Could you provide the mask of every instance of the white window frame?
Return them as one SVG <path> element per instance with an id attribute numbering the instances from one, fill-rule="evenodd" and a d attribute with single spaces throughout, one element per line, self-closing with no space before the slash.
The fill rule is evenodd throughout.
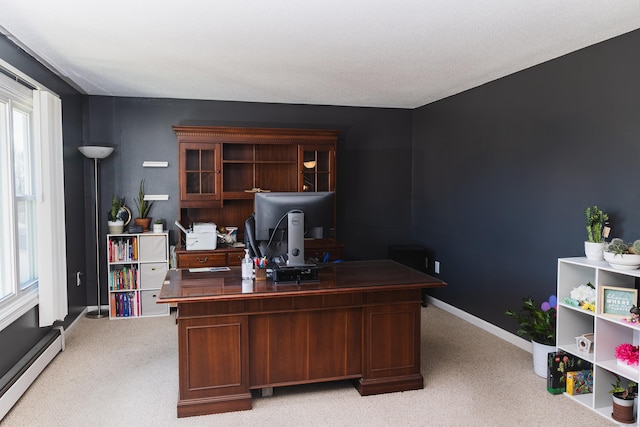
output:
<path id="1" fill-rule="evenodd" d="M 36 200 L 36 218 L 35 222 L 37 271 L 37 280 L 25 288 L 20 290 L 17 257 L 17 228 L 14 208 L 8 215 L 13 233 L 0 240 L 0 244 L 5 245 L 11 255 L 9 275 L 13 292 L 11 296 L 0 300 L 0 330 L 5 328 L 39 304 L 40 327 L 50 325 L 56 320 L 61 320 L 67 315 L 66 242 L 64 203 L 64 186 L 62 144 L 61 103 L 58 97 L 41 85 L 0 59 L 0 67 L 17 78 L 13 79 L 0 72 L 0 100 L 7 103 L 7 120 L 12 114 L 12 104 L 20 105 L 20 110 L 30 109 L 30 120 L 33 146 L 32 161 L 34 169 Z M 13 207 L 15 198 L 13 176 L 12 130 L 9 126 L 0 138 L 2 154 L 9 165 L 0 164 L 0 173 L 10 174 L 11 178 L 6 175 L 2 178 L 9 181 L 11 189 L 9 199 L 0 201 L 6 209 L 7 203 Z M 56 231 L 52 233 L 42 229 L 53 225 Z M 18 81 L 26 82 L 33 90 Z M 46 224 L 40 223 L 44 219 Z"/>

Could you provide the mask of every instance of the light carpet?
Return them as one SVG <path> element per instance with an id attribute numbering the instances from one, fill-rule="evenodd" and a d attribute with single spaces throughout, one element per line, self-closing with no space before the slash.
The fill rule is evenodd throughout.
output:
<path id="1" fill-rule="evenodd" d="M 425 381 L 425 389 L 362 397 L 349 381 L 276 388 L 272 397 L 262 397 L 254 393 L 253 410 L 178 419 L 175 412 L 178 395 L 177 360 L 177 329 L 174 316 L 121 320 L 82 318 L 67 338 L 66 350 L 60 353 L 1 422 L 4 427 L 23 426 L 235 426 L 258 425 L 289 426 L 548 426 L 556 425 L 595 426 L 617 425 L 564 396 L 546 392 L 546 380 L 534 375 L 531 354 L 439 308 L 431 306 L 422 309 L 422 371 Z"/>

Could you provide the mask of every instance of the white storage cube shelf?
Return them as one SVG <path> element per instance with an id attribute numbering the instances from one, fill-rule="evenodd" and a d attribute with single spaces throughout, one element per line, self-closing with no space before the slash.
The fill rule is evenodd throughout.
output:
<path id="1" fill-rule="evenodd" d="M 109 304 L 109 318 L 114 319 L 125 319 L 139 317 L 169 315 L 169 306 L 165 304 L 155 304 L 169 267 L 169 255 L 168 232 L 161 233 L 107 234 L 107 253 Z"/>
<path id="2" fill-rule="evenodd" d="M 557 314 L 557 343 L 559 349 L 593 363 L 593 393 L 572 396 L 565 392 L 566 396 L 579 402 L 611 421 L 617 422 L 611 418 L 612 409 L 611 384 L 616 382 L 616 373 L 624 382 L 629 381 L 640 383 L 640 374 L 638 368 L 618 365 L 615 355 L 615 347 L 623 343 L 631 343 L 637 346 L 640 341 L 640 325 L 628 323 L 618 318 L 599 313 L 602 307 L 601 294 L 602 286 L 611 286 L 636 289 L 636 279 L 640 277 L 640 270 L 616 270 L 604 261 L 593 261 L 583 257 L 558 259 L 557 286 L 558 307 Z M 594 312 L 570 305 L 564 302 L 565 297 L 569 297 L 572 289 L 589 282 L 596 287 L 596 311 Z M 588 333 L 594 333 L 591 352 L 587 353 L 578 350 L 576 337 Z M 640 426 L 637 415 L 635 424 L 623 424 Z"/>

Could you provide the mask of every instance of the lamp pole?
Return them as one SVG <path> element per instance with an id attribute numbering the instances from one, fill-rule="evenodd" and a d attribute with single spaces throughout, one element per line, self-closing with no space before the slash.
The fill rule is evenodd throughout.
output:
<path id="1" fill-rule="evenodd" d="M 103 318 L 108 315 L 102 313 L 101 300 L 100 277 L 100 253 L 99 249 L 100 245 L 99 236 L 99 211 L 98 174 L 99 160 L 105 158 L 111 154 L 114 149 L 113 147 L 95 146 L 83 146 L 78 148 L 83 155 L 94 160 L 94 183 L 95 205 L 94 215 L 95 227 L 96 259 L 95 258 L 97 291 L 97 310 L 86 313 L 86 317 L 96 319 Z"/>

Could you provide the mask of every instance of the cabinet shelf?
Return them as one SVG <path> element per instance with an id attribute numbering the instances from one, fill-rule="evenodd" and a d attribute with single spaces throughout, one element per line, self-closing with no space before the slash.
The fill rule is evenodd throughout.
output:
<path id="1" fill-rule="evenodd" d="M 223 160 L 223 164 L 244 164 L 248 165 L 261 164 L 275 164 L 290 165 L 294 165 L 298 162 L 291 160 L 292 161 L 269 160 Z"/>
<path id="2" fill-rule="evenodd" d="M 253 211 L 254 193 L 244 191 L 256 188 L 277 192 L 335 191 L 336 173 L 336 144 L 341 131 L 316 129 L 271 128 L 213 126 L 172 126 L 177 138 L 179 158 L 178 179 L 180 191 L 179 204 L 179 222 L 188 229 L 194 222 L 212 222 L 220 226 L 236 226 L 239 232 L 238 240 L 242 242 L 245 221 Z M 185 236 L 181 233 L 177 251 L 178 267 L 184 267 L 180 260 L 190 260 L 191 254 L 183 253 Z M 208 255 L 214 260 L 214 252 L 208 251 Z"/>
<path id="3" fill-rule="evenodd" d="M 557 294 L 558 298 L 557 321 L 557 334 L 558 349 L 579 357 L 593 364 L 593 393 L 573 396 L 565 393 L 566 396 L 582 404 L 611 421 L 616 422 L 611 418 L 612 408 L 610 390 L 617 374 L 628 381 L 640 382 L 640 371 L 636 368 L 618 365 L 615 355 L 615 346 L 627 342 L 636 345 L 640 342 L 640 325 L 628 323 L 618 318 L 600 314 L 599 310 L 602 303 L 600 293 L 602 286 L 617 286 L 634 288 L 636 280 L 640 275 L 640 270 L 623 271 L 614 269 L 605 261 L 594 261 L 578 257 L 562 258 L 558 260 L 558 273 Z M 569 296 L 572 289 L 586 283 L 591 283 L 596 289 L 596 313 L 561 302 Z M 574 338 L 584 333 L 593 333 L 593 351 L 589 353 L 579 352 Z M 638 426 L 638 419 L 632 425 Z"/>

